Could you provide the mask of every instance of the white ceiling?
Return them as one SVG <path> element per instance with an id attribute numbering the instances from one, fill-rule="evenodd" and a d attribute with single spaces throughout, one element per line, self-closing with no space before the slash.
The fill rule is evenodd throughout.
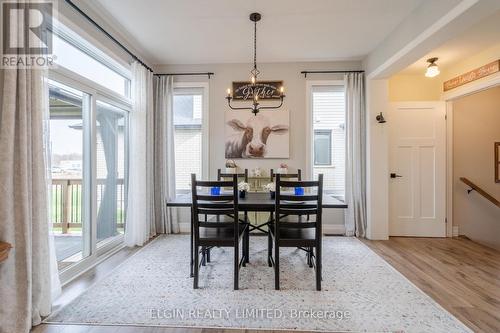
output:
<path id="1" fill-rule="evenodd" d="M 472 56 L 490 47 L 500 44 L 500 11 L 496 11 L 491 15 L 459 36 L 445 43 L 399 73 L 403 75 L 418 75 L 424 73 L 428 64 L 426 60 L 432 57 L 439 57 L 438 64 L 441 70 L 445 69 L 465 58 Z"/>
<path id="2" fill-rule="evenodd" d="M 262 14 L 262 19 L 258 25 L 258 62 L 322 61 L 339 60 L 360 60 L 372 51 L 406 17 L 422 2 L 430 0 L 238 0 L 86 0 L 85 3 L 90 6 L 114 27 L 132 40 L 152 64 L 237 63 L 252 62 L 253 27 L 247 16 L 256 10 Z"/>

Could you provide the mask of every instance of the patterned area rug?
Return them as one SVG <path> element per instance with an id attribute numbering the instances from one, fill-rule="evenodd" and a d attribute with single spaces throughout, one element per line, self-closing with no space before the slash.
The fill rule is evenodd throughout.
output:
<path id="1" fill-rule="evenodd" d="M 69 304 L 50 316 L 45 322 L 59 323 L 200 327 L 250 328 L 296 330 L 374 332 L 471 332 L 468 328 L 446 311 L 356 238 L 342 237 L 324 237 L 323 290 L 319 292 L 315 291 L 314 270 L 307 266 L 304 252 L 289 247 L 281 251 L 281 290 L 274 291 L 274 269 L 267 267 L 267 239 L 263 237 L 251 237 L 251 263 L 241 270 L 240 283 L 241 290 L 232 291 L 232 248 L 213 249 L 212 262 L 201 269 L 200 289 L 194 291 L 192 280 L 189 276 L 189 235 L 160 237 L 136 253 L 99 282 Z"/>

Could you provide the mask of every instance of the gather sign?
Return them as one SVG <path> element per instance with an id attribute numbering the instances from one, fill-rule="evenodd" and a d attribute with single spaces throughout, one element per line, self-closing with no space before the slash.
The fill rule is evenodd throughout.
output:
<path id="1" fill-rule="evenodd" d="M 443 83 L 443 90 L 447 91 L 471 82 L 487 76 L 496 73 L 500 71 L 500 59 L 492 62 L 473 70 L 458 76 Z"/>
<path id="2" fill-rule="evenodd" d="M 261 100 L 280 99 L 280 90 L 283 85 L 283 81 L 259 81 L 254 86 L 251 82 L 239 81 L 237 82 L 232 82 L 233 99 L 243 101 L 248 100 L 252 100 L 255 94 L 257 94 L 260 101 Z"/>

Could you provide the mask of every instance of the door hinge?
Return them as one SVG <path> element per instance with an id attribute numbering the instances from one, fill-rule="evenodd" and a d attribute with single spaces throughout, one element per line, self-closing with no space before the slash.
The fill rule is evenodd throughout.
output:
<path id="1" fill-rule="evenodd" d="M 449 223 L 448 222 L 446 217 L 445 220 L 445 224 Z"/>
<path id="2" fill-rule="evenodd" d="M 447 120 L 447 114 L 445 114 L 445 120 Z"/>

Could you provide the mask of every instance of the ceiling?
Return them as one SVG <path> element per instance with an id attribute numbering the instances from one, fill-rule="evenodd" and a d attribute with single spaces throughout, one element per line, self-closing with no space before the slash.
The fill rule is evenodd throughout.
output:
<path id="1" fill-rule="evenodd" d="M 428 64 L 426 60 L 432 57 L 439 57 L 438 64 L 441 70 L 445 69 L 452 66 L 456 63 L 463 59 L 474 55 L 484 50 L 499 44 L 500 42 L 500 11 L 496 11 L 476 25 L 459 36 L 445 43 L 399 73 L 403 75 L 416 75 L 424 73 Z"/>
<path id="2" fill-rule="evenodd" d="M 252 61 L 253 27 L 247 16 L 256 10 L 262 14 L 262 19 L 258 25 L 258 62 L 322 61 L 341 60 L 361 60 L 392 32 L 398 24 L 423 2 L 432 0 L 292 0 L 209 0 L 85 0 L 86 4 L 91 7 L 116 29 L 137 46 L 152 64 L 177 64 L 246 63 Z"/>

